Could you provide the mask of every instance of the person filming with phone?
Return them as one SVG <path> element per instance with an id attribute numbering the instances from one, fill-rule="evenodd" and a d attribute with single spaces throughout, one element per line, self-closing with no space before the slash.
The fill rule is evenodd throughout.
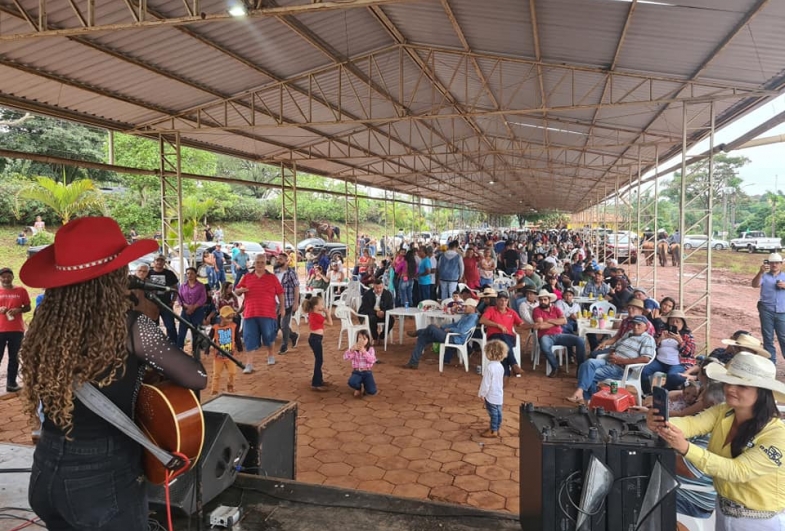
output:
<path id="1" fill-rule="evenodd" d="M 776 348 L 774 344 L 774 333 L 776 332 L 781 351 L 785 357 L 785 275 L 782 271 L 782 255 L 773 252 L 764 263 L 752 281 L 752 288 L 760 288 L 760 297 L 757 305 L 761 326 L 764 348 L 769 352 L 771 361 L 776 365 Z"/>
<path id="2" fill-rule="evenodd" d="M 785 528 L 785 457 L 785 426 L 778 416 L 777 401 L 785 402 L 785 384 L 776 380 L 776 367 L 763 356 L 747 352 L 739 352 L 725 367 L 718 363 L 711 363 L 705 367 L 707 377 L 724 384 L 725 403 L 714 406 L 694 416 L 669 419 L 656 406 L 647 413 L 647 425 L 696 468 L 712 477 L 717 494 L 717 531 L 778 531 Z M 689 442 L 689 438 L 710 433 L 708 447 L 704 449 Z"/>
<path id="3" fill-rule="evenodd" d="M 683 385 L 686 379 L 683 373 L 695 364 L 695 343 L 691 332 L 687 325 L 685 314 L 679 310 L 672 310 L 668 315 L 666 326 L 654 337 L 657 345 L 657 357 L 643 369 L 641 377 L 643 391 L 648 395 L 651 391 L 651 378 L 655 373 L 660 372 L 667 374 L 666 389 L 674 391 Z"/>

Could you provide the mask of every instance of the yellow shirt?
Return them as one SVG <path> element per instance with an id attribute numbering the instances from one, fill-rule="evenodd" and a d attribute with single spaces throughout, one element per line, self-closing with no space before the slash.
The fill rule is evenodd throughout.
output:
<path id="1" fill-rule="evenodd" d="M 785 455 L 785 425 L 780 419 L 772 419 L 758 434 L 743 452 L 734 459 L 731 454 L 731 444 L 724 445 L 734 420 L 733 410 L 726 404 L 720 404 L 692 417 L 673 418 L 669 421 L 683 431 L 687 438 L 711 433 L 707 450 L 691 443 L 685 457 L 700 470 L 713 478 L 716 491 L 720 495 L 754 510 L 781 512 L 785 507 Z"/>

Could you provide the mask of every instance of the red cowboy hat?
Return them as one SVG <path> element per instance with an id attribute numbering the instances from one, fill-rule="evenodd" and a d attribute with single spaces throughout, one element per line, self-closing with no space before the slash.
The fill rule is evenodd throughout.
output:
<path id="1" fill-rule="evenodd" d="M 47 246 L 27 260 L 20 270 L 20 280 L 29 287 L 44 288 L 52 288 L 81 283 L 96 278 L 125 266 L 133 260 L 158 249 L 158 243 L 154 240 L 141 240 L 129 245 L 116 221 L 107 217 L 85 217 L 71 221 L 59 229 L 55 236 L 54 244 Z"/>

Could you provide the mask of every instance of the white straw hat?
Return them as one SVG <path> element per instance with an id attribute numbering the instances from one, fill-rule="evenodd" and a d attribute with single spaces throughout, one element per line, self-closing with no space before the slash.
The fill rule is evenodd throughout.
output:
<path id="1" fill-rule="evenodd" d="M 726 345 L 730 345 L 738 347 L 742 350 L 758 354 L 767 358 L 770 358 L 770 353 L 764 349 L 760 340 L 748 334 L 740 334 L 736 340 L 728 339 L 723 339 L 721 342 Z"/>
<path id="2" fill-rule="evenodd" d="M 756 354 L 745 352 L 740 352 L 733 357 L 728 364 L 724 367 L 716 363 L 708 364 L 705 369 L 708 378 L 727 384 L 754 387 L 773 391 L 775 398 L 778 402 L 785 402 L 785 384 L 776 380 L 776 367 L 770 360 Z"/>

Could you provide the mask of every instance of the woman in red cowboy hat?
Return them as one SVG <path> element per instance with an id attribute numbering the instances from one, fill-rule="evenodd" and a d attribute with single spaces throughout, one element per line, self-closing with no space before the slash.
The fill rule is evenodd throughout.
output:
<path id="1" fill-rule="evenodd" d="M 138 481 L 142 475 L 141 446 L 89 410 L 74 397 L 74 387 L 90 381 L 125 413 L 131 416 L 145 366 L 152 366 L 178 384 L 193 389 L 203 389 L 208 381 L 203 367 L 168 341 L 154 322 L 131 307 L 128 288 L 128 262 L 157 249 L 159 244 L 152 240 L 141 240 L 129 245 L 116 222 L 108 217 L 78 218 L 62 227 L 55 236 L 55 242 L 29 259 L 20 270 L 20 278 L 28 286 L 46 288 L 46 298 L 38 309 L 22 345 L 21 358 L 27 412 L 34 418 L 40 403 L 45 418 L 40 439 L 36 447 L 29 489 L 30 506 L 50 530 L 147 530 L 148 512 L 145 481 Z"/>

